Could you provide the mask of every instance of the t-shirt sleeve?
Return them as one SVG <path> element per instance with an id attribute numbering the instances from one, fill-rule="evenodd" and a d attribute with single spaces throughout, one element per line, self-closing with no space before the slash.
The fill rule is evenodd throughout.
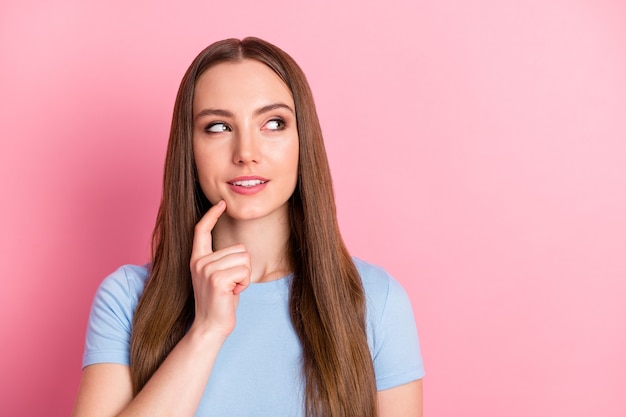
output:
<path id="1" fill-rule="evenodd" d="M 87 328 L 85 346 L 82 364 L 83 368 L 96 363 L 112 363 L 130 365 L 130 344 L 132 317 L 136 304 L 136 295 L 132 292 L 133 286 L 129 280 L 127 267 L 122 267 L 103 280 L 96 293 L 91 309 Z"/>
<path id="2" fill-rule="evenodd" d="M 391 277 L 389 277 L 386 299 L 375 332 L 375 345 L 373 356 L 377 387 L 378 391 L 392 388 L 401 385 L 423 378 L 425 374 L 419 343 L 418 335 L 413 312 L 409 298 L 402 286 Z"/>

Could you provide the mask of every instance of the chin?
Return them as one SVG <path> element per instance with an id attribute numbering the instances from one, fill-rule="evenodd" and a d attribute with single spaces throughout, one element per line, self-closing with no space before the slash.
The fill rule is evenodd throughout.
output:
<path id="1" fill-rule="evenodd" d="M 231 219 L 239 221 L 246 221 L 259 219 L 265 217 L 262 213 L 247 211 L 241 212 L 243 211 L 227 211 L 227 213 L 226 213 Z"/>
<path id="2" fill-rule="evenodd" d="M 274 217 L 274 218 L 285 217 L 287 216 L 287 205 L 275 208 L 258 207 L 248 206 L 227 208 L 226 214 L 234 220 L 241 221 L 259 220 L 260 219 Z"/>

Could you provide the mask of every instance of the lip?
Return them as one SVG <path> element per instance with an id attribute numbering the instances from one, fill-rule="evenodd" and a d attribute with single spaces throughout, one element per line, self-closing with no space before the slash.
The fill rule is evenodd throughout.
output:
<path id="1" fill-rule="evenodd" d="M 227 181 L 229 188 L 234 192 L 241 195 L 252 195 L 256 194 L 261 191 L 266 187 L 269 182 L 269 180 L 263 177 L 257 176 L 240 176 Z M 261 181 L 261 183 L 252 186 L 248 186 L 236 185 L 235 183 L 245 181 Z"/>

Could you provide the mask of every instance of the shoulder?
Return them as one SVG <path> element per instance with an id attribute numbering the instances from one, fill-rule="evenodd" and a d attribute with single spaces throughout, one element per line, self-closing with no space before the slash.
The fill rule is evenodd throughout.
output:
<path id="1" fill-rule="evenodd" d="M 390 301 L 397 299 L 408 299 L 406 292 L 402 285 L 383 268 L 355 257 L 352 258 L 360 275 L 367 300 L 371 307 L 377 306 L 382 307 Z"/>
<path id="2" fill-rule="evenodd" d="M 129 354 L 133 315 L 149 274 L 147 266 L 126 265 L 119 268 L 104 279 L 101 283 L 94 297 L 87 327 L 85 347 L 83 358 L 83 367 L 97 363 L 116 363 L 129 365 Z"/>
<path id="3" fill-rule="evenodd" d="M 378 390 L 384 390 L 392 388 L 420 379 L 424 376 L 424 371 L 419 342 L 411 301 L 402 285 L 381 267 L 354 258 L 354 262 L 361 277 L 366 298 L 367 336 L 373 360 Z"/>
<path id="4" fill-rule="evenodd" d="M 101 319 L 115 317 L 116 319 L 124 322 L 124 327 L 130 328 L 130 323 L 139 299 L 143 291 L 149 272 L 147 265 L 142 266 L 134 265 L 123 265 L 105 278 L 100 284 L 96 292 L 92 306 L 91 315 L 91 321 Z"/>
<path id="5" fill-rule="evenodd" d="M 144 289 L 146 281 L 149 275 L 149 270 L 147 265 L 142 266 L 129 264 L 121 266 L 115 271 L 106 277 L 100 284 L 96 294 L 96 299 L 99 297 L 111 297 L 117 299 L 127 298 L 131 302 L 136 303 Z"/>
<path id="6" fill-rule="evenodd" d="M 408 319 L 413 320 L 413 313 L 410 299 L 403 286 L 382 267 L 367 262 L 357 258 L 352 258 L 360 275 L 362 282 L 366 299 L 368 324 L 373 332 L 380 330 L 380 326 L 387 326 L 390 320 L 401 319 Z"/>

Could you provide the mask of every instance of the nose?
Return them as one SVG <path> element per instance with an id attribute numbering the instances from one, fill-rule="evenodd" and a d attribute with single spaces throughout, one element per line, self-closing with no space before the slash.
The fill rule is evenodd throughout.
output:
<path id="1" fill-rule="evenodd" d="M 260 162 L 260 153 L 259 141 L 257 137 L 253 132 L 246 130 L 241 130 L 236 133 L 233 156 L 233 163 L 240 165 L 255 164 Z"/>

